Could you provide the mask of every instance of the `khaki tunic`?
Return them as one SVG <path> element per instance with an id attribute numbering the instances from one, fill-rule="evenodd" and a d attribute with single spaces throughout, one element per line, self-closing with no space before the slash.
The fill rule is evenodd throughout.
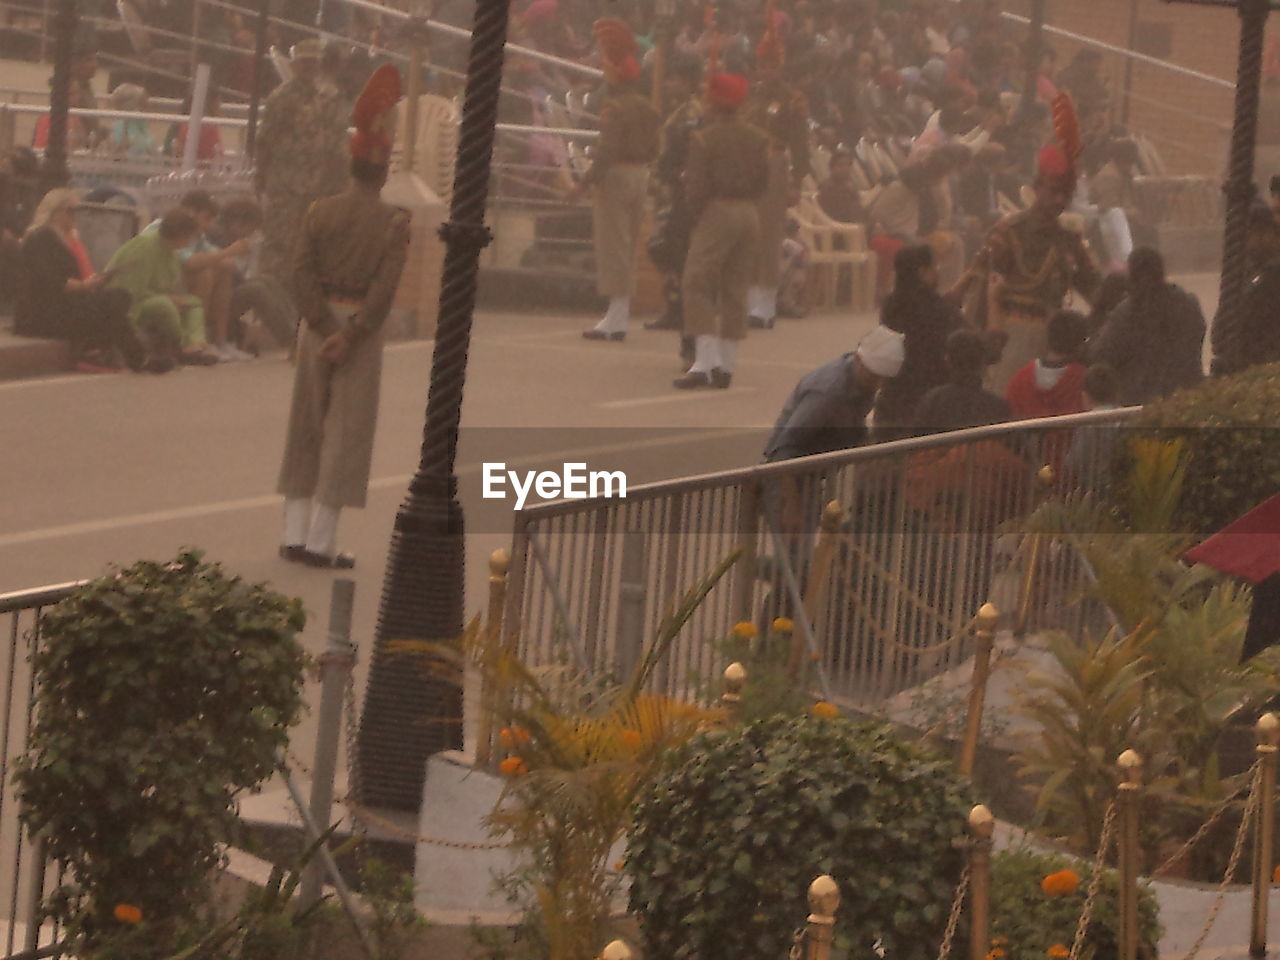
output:
<path id="1" fill-rule="evenodd" d="M 635 93 L 615 93 L 602 107 L 600 136 L 595 147 L 595 160 L 585 179 L 593 186 L 593 220 L 598 292 L 605 297 L 629 297 L 633 293 L 638 244 L 644 216 L 649 176 L 648 166 L 658 155 L 661 119 L 647 98 Z"/>
<path id="2" fill-rule="evenodd" d="M 690 205 L 698 211 L 682 282 L 686 336 L 711 335 L 736 340 L 746 337 L 746 295 L 755 273 L 758 254 L 759 217 L 758 206 L 770 178 L 766 134 L 735 117 L 720 117 L 691 137 L 685 186 Z"/>
<path id="3" fill-rule="evenodd" d="M 300 339 L 289 425 L 277 491 L 290 499 L 309 498 L 332 508 L 365 506 L 379 398 L 383 322 L 389 312 L 405 261 L 409 237 L 408 214 L 381 202 L 373 192 L 354 187 L 349 192 L 315 202 L 305 217 L 294 273 L 294 294 L 305 323 Z M 318 356 L 324 339 L 346 326 L 355 344 L 347 361 L 336 368 Z M 329 306 L 332 299 L 360 305 L 352 321 L 342 321 Z"/>
<path id="4" fill-rule="evenodd" d="M 800 187 L 810 168 L 808 112 L 804 95 L 783 82 L 766 87 L 757 86 L 740 111 L 741 119 L 770 134 L 769 181 L 759 203 L 760 237 L 754 284 L 768 288 L 777 288 L 779 280 L 781 248 L 785 233 L 789 194 Z"/>
<path id="5" fill-rule="evenodd" d="M 1088 299 L 1093 297 L 1102 279 L 1081 236 L 1062 227 L 1056 220 L 1046 222 L 1030 209 L 1004 218 L 991 229 L 978 256 L 980 265 L 988 270 L 987 304 L 988 326 L 1007 331 L 1009 338 L 999 363 L 990 370 L 990 386 L 1002 394 L 1015 373 L 1029 361 L 1041 355 L 1047 347 L 1047 319 L 1060 308 L 1072 288 Z"/>

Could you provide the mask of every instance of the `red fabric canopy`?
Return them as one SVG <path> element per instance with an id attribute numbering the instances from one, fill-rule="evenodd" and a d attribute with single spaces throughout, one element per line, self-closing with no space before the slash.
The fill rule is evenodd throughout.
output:
<path id="1" fill-rule="evenodd" d="M 1191 563 L 1200 563 L 1255 584 L 1280 571 L 1280 494 L 1271 498 L 1184 554 L 1184 559 Z"/>

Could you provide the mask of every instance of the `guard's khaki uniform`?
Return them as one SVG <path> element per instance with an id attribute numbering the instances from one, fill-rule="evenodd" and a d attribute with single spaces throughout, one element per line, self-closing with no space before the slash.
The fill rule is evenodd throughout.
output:
<path id="1" fill-rule="evenodd" d="M 734 116 L 717 116 L 707 126 L 692 135 L 685 178 L 686 194 L 697 215 L 683 277 L 685 335 L 694 337 L 708 335 L 738 341 L 746 336 L 746 294 L 754 276 L 759 230 L 758 206 L 769 182 L 768 137 L 762 131 Z"/>
<path id="2" fill-rule="evenodd" d="M 783 81 L 767 85 L 756 85 L 739 112 L 742 120 L 766 132 L 769 137 L 769 173 L 767 186 L 759 201 L 760 228 L 757 265 L 752 282 L 761 287 L 776 288 L 779 282 L 780 253 L 785 234 L 789 193 L 799 188 L 810 167 L 810 156 L 807 102 L 802 94 Z"/>
<path id="3" fill-rule="evenodd" d="M 309 499 L 331 508 L 365 506 L 379 398 L 383 322 L 389 312 L 406 258 L 409 236 L 409 214 L 382 202 L 374 192 L 353 186 L 348 192 L 314 202 L 304 220 L 293 276 L 293 291 L 304 321 L 299 344 L 291 413 L 278 489 L 287 499 Z M 355 342 L 347 360 L 336 368 L 318 356 L 323 341 L 345 325 Z"/>
<path id="4" fill-rule="evenodd" d="M 1100 274 L 1080 235 L 1061 226 L 1057 220 L 1047 221 L 1030 209 L 1008 216 L 992 227 L 978 256 L 977 266 L 987 271 L 986 302 L 987 326 L 1005 330 L 1009 336 L 1000 361 L 990 371 L 990 386 L 1002 395 L 1015 373 L 1029 361 L 1041 355 L 1047 347 L 1047 320 L 1061 306 L 1072 288 L 1091 300 L 1101 282 Z"/>
<path id="5" fill-rule="evenodd" d="M 618 92 L 609 98 L 602 107 L 600 136 L 595 147 L 595 158 L 585 180 L 593 186 L 593 217 L 598 293 L 606 298 L 631 297 L 634 286 L 637 250 L 647 198 L 649 166 L 658 156 L 661 119 L 647 98 L 635 92 Z"/>

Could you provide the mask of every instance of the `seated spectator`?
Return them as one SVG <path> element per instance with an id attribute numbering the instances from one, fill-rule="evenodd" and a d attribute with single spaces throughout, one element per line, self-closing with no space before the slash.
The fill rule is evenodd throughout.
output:
<path id="1" fill-rule="evenodd" d="M 121 291 L 104 288 L 111 272 L 96 274 L 76 228 L 77 195 L 71 189 L 61 188 L 48 192 L 39 205 L 21 245 L 20 260 L 22 282 L 15 303 L 15 329 L 20 335 L 69 341 L 78 370 L 86 372 L 101 372 L 119 369 L 125 363 L 135 370 L 143 366 L 143 352 L 128 320 L 129 297 Z"/>
<path id="2" fill-rule="evenodd" d="M 1206 331 L 1206 323 L 1197 297 L 1166 280 L 1163 260 L 1155 249 L 1143 247 L 1134 251 L 1128 260 L 1129 294 L 1111 313 L 1091 343 L 1090 356 L 1094 363 L 1105 363 L 1114 370 L 1119 386 L 1120 401 L 1126 405 L 1143 404 L 1169 395 L 1176 390 L 1197 384 L 1203 377 L 1203 343 Z"/>
<path id="3" fill-rule="evenodd" d="M 799 318 L 807 315 L 808 270 L 810 251 L 799 235 L 799 224 L 793 219 L 789 219 L 786 234 L 781 245 L 777 311 L 780 317 Z"/>
<path id="4" fill-rule="evenodd" d="M 66 147 L 68 152 L 86 149 L 90 146 L 89 129 L 83 118 L 69 113 L 67 121 L 67 138 Z M 45 113 L 37 119 L 34 130 L 32 146 L 35 150 L 42 151 L 48 149 L 51 119 L 51 114 Z M 83 96 L 79 87 L 73 83 L 69 90 L 69 109 L 81 108 Z"/>
<path id="5" fill-rule="evenodd" d="M 30 148 L 18 146 L 0 169 L 0 303 L 13 303 L 20 272 L 20 256 L 21 240 L 29 227 L 41 198 L 41 189 L 38 158 Z"/>
<path id="6" fill-rule="evenodd" d="M 224 153 L 220 130 L 217 125 L 202 122 L 200 127 L 196 155 L 197 162 L 204 163 L 221 159 Z M 188 128 L 187 122 L 171 127 L 169 141 L 166 145 L 166 153 L 177 159 L 183 159 L 185 152 Z M 206 118 L 219 116 L 221 107 L 221 95 L 215 87 L 211 86 L 207 93 L 204 114 Z M 189 116 L 193 108 L 192 98 L 189 94 L 183 102 L 182 111 Z"/>
<path id="7" fill-rule="evenodd" d="M 817 192 L 817 202 L 822 211 L 836 221 L 860 224 L 866 223 L 866 212 L 852 174 L 854 159 L 851 153 L 844 150 L 836 150 L 831 157 L 829 175 L 821 184 Z"/>
<path id="8" fill-rule="evenodd" d="M 116 120 L 112 125 L 107 144 L 112 151 L 123 154 L 148 155 L 156 153 L 156 147 L 146 120 L 138 118 Z M 140 84 L 124 83 L 117 86 L 110 96 L 110 105 L 113 110 L 139 112 L 145 110 L 148 100 L 147 91 Z"/>
<path id="9" fill-rule="evenodd" d="M 191 244 L 178 251 L 178 257 L 182 265 L 182 290 L 198 297 L 202 305 L 208 333 L 212 338 L 211 349 L 217 359 L 225 361 L 245 359 L 249 356 L 229 342 L 230 303 L 237 258 L 246 256 L 250 251 L 247 235 L 228 242 L 224 248 L 211 242 L 207 235 L 219 213 L 219 205 L 207 191 L 195 190 L 184 194 L 178 207 L 192 216 L 197 225 L 197 235 Z M 144 233 L 157 231 L 161 221 L 156 220 L 144 228 Z"/>
<path id="10" fill-rule="evenodd" d="M 958 308 L 944 300 L 937 290 L 938 273 L 932 248 L 925 244 L 906 246 L 898 252 L 894 260 L 895 283 L 881 310 L 881 324 L 904 335 L 905 360 L 899 374 L 884 385 L 880 392 L 875 411 L 875 425 L 893 436 L 908 435 L 914 424 L 917 407 L 926 393 L 947 381 L 946 345 L 950 334 L 965 323 Z"/>
<path id="11" fill-rule="evenodd" d="M 1047 330 L 1047 349 L 1043 355 L 1032 360 L 1015 373 L 1007 389 L 1006 400 L 1014 419 L 1031 419 L 1084 412 L 1083 381 L 1086 369 L 1081 360 L 1088 327 L 1088 319 L 1074 310 L 1059 310 L 1050 317 Z"/>
<path id="12" fill-rule="evenodd" d="M 122 245 L 108 264 L 109 288 L 126 292 L 130 299 L 128 316 L 160 365 L 169 364 L 175 359 L 187 364 L 204 365 L 216 363 L 218 358 L 206 349 L 203 309 L 199 297 L 178 292 L 183 267 L 178 252 L 194 243 L 198 235 L 198 225 L 191 213 L 175 208 L 162 217 L 157 230 L 142 233 Z"/>
<path id="13" fill-rule="evenodd" d="M 976 332 L 966 329 L 956 329 L 946 338 L 945 353 L 947 382 L 932 389 L 924 396 L 915 411 L 915 429 L 917 434 L 925 435 L 1008 421 L 1010 417 L 1009 405 L 998 396 L 984 389 L 982 383 L 985 367 L 991 359 L 989 344 Z"/>
<path id="14" fill-rule="evenodd" d="M 258 203 L 250 198 L 232 199 L 223 206 L 218 219 L 206 233 L 206 239 L 215 248 L 234 251 L 232 257 L 225 262 L 230 278 L 228 344 L 238 343 L 240 352 L 247 349 L 254 353 L 258 344 L 249 324 L 244 322 L 246 315 L 252 312 L 254 324 L 264 326 L 278 346 L 288 346 L 296 334 L 296 315 L 287 291 L 274 278 L 260 274 L 250 276 L 250 256 L 236 253 L 252 242 L 251 237 L 261 227 L 262 211 Z M 213 321 L 211 326 L 219 330 L 221 321 Z"/>

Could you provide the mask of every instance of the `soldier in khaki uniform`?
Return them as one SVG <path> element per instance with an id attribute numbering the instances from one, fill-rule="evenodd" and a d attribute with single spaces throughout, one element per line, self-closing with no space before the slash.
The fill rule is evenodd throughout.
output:
<path id="1" fill-rule="evenodd" d="M 784 48 L 778 29 L 778 16 L 769 4 L 769 26 L 756 51 L 756 75 L 751 94 L 741 110 L 742 119 L 769 134 L 769 182 L 759 206 L 760 230 L 758 262 L 748 301 L 751 327 L 770 328 L 776 319 L 781 249 L 785 234 L 787 209 L 799 201 L 801 185 L 809 171 L 810 153 L 807 105 L 803 94 L 784 81 L 782 75 Z"/>
<path id="2" fill-rule="evenodd" d="M 709 122 L 691 136 L 684 191 L 696 215 L 683 281 L 685 335 L 695 338 L 695 359 L 688 372 L 673 383 L 677 388 L 728 387 L 736 364 L 737 343 L 747 335 L 746 296 L 756 265 L 759 224 L 758 205 L 769 181 L 768 136 L 736 115 L 749 90 L 745 77 L 713 73 L 708 86 Z"/>
<path id="3" fill-rule="evenodd" d="M 351 142 L 351 184 L 346 192 L 314 202 L 304 218 L 293 278 L 294 293 L 303 319 L 288 431 L 278 487 L 285 498 L 285 528 L 280 554 L 284 559 L 320 567 L 352 567 L 355 559 L 335 549 L 340 508 L 365 506 L 378 407 L 382 346 L 381 327 L 390 309 L 405 261 L 409 237 L 408 214 L 381 201 L 379 193 L 386 180 L 392 140 L 389 117 L 400 96 L 400 75 L 394 66 L 383 66 L 373 75 L 356 105 L 353 121 L 357 130 Z"/>
<path id="4" fill-rule="evenodd" d="M 601 110 L 600 135 L 595 147 L 593 163 L 584 180 L 593 187 L 593 220 L 598 292 L 610 301 L 605 317 L 592 329 L 583 332 L 585 339 L 623 341 L 630 318 L 630 300 L 634 286 L 638 243 L 646 204 L 650 164 L 657 158 L 661 120 L 650 100 L 635 90 L 641 67 L 635 55 L 636 42 L 629 28 L 619 20 L 608 18 L 597 21 L 594 28 L 604 59 L 603 65 L 609 92 Z"/>

